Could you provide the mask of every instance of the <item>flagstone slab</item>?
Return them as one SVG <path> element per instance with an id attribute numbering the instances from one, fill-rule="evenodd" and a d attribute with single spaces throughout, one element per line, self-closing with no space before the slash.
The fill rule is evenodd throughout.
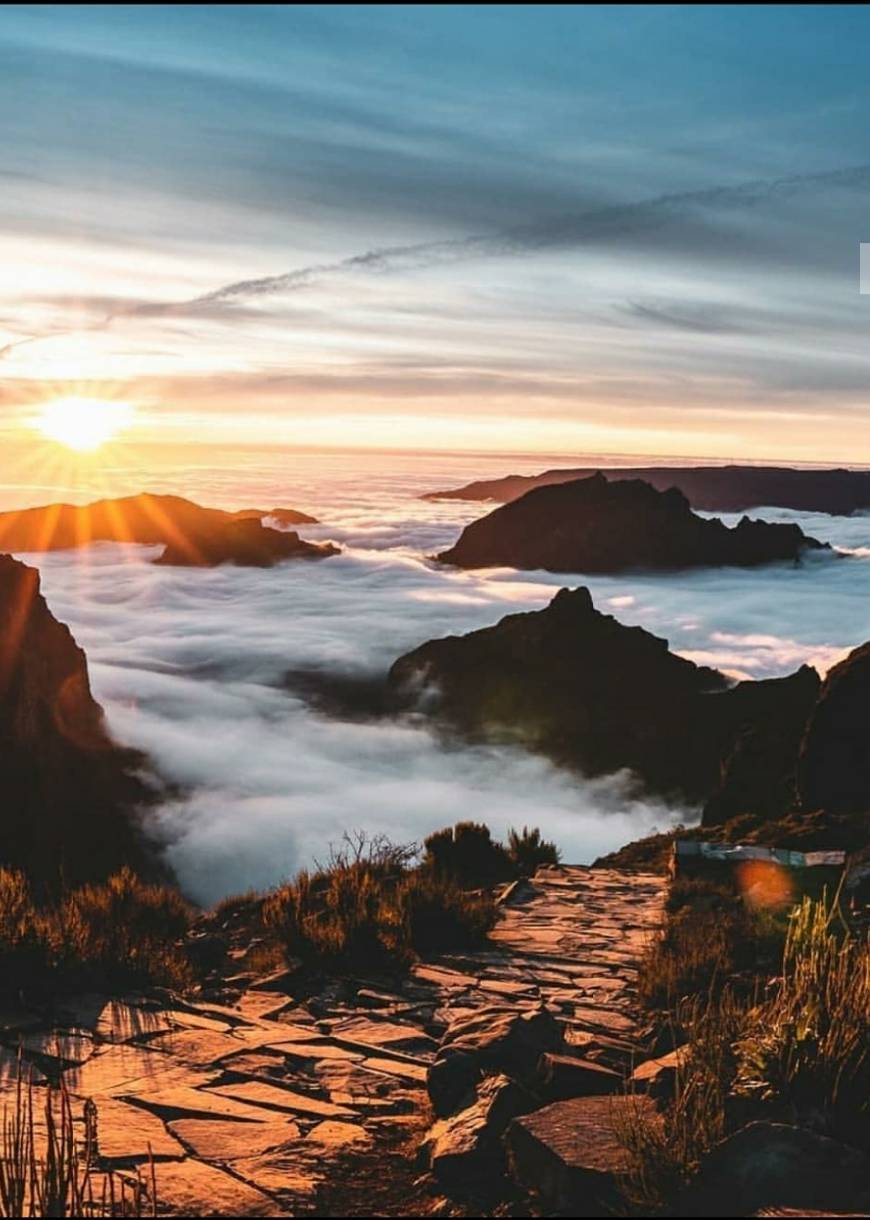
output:
<path id="1" fill-rule="evenodd" d="M 280 1110 L 322 1118 L 355 1118 L 354 1111 L 346 1107 L 297 1092 L 293 1090 L 268 1084 L 261 1081 L 250 1080 L 223 1085 L 207 1090 L 210 1095 L 273 1110 Z"/>
<path id="2" fill-rule="evenodd" d="M 110 1097 L 102 1097 L 97 1106 L 97 1145 L 99 1157 L 108 1160 L 131 1161 L 146 1161 L 151 1155 L 156 1159 L 179 1158 L 185 1156 L 185 1149 L 167 1130 L 163 1122 L 150 1111 Z"/>
<path id="3" fill-rule="evenodd" d="M 158 1163 L 155 1167 L 156 1187 L 161 1213 L 186 1217 L 207 1216 L 232 1217 L 277 1217 L 285 1214 L 268 1195 L 224 1171 L 192 1157 L 182 1161 Z"/>
<path id="4" fill-rule="evenodd" d="M 103 1042 L 118 1043 L 149 1040 L 153 1036 L 170 1031 L 174 1025 L 164 1011 L 155 1011 L 121 1000 L 112 1000 L 102 1005 L 95 1027 L 96 1036 Z"/>
<path id="5" fill-rule="evenodd" d="M 300 1137 L 299 1125 L 291 1119 L 272 1114 L 267 1121 L 254 1123 L 234 1121 L 227 1119 L 185 1118 L 172 1121 L 168 1124 L 169 1131 L 198 1158 L 212 1162 L 229 1162 L 258 1155 L 284 1145 Z"/>

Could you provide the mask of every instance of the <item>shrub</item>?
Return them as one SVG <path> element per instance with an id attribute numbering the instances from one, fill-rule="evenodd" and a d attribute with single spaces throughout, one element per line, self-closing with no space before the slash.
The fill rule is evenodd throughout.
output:
<path id="1" fill-rule="evenodd" d="M 781 975 L 764 989 L 759 984 L 753 992 L 729 985 L 686 999 L 671 1011 L 670 1018 L 688 1039 L 677 1075 L 674 1098 L 665 1111 L 663 1126 L 648 1125 L 639 1112 L 628 1120 L 623 1136 L 631 1154 L 630 1188 L 635 1202 L 658 1209 L 692 1176 L 704 1154 L 718 1141 L 754 1118 L 802 1122 L 825 1134 L 857 1143 L 867 1142 L 870 1113 L 870 1050 L 866 1041 L 870 1020 L 870 945 L 866 935 L 851 934 L 840 919 L 836 903 L 806 898 L 791 915 L 781 959 Z"/>
<path id="2" fill-rule="evenodd" d="M 78 971 L 93 981 L 107 981 L 121 985 L 141 985 L 157 981 L 182 988 L 193 980 L 184 954 L 177 943 L 191 925 L 192 909 L 174 888 L 141 882 L 129 869 L 123 869 L 103 883 L 87 885 L 72 892 L 63 903 L 59 913 L 64 956 L 69 970 Z"/>
<path id="3" fill-rule="evenodd" d="M 750 1011 L 743 1034 L 737 1044 L 738 1062 L 734 1085 L 736 1095 L 784 1105 L 798 1113 L 823 1115 L 830 1130 L 852 1136 L 856 1117 L 870 1120 L 870 943 L 848 934 L 839 920 L 836 907 L 806 899 L 792 916 L 783 956 L 782 977 L 771 1000 Z"/>
<path id="4" fill-rule="evenodd" d="M 509 830 L 508 847 L 508 854 L 517 876 L 528 877 L 532 876 L 538 867 L 544 865 L 558 865 L 560 861 L 560 852 L 554 843 L 543 840 L 539 828 L 523 827 L 521 834 L 514 829 Z"/>
<path id="5" fill-rule="evenodd" d="M 421 955 L 470 948 L 483 943 L 495 922 L 496 910 L 495 904 L 490 894 L 468 892 L 453 883 L 418 871 L 409 876 L 399 889 L 398 898 L 406 933 L 407 943 L 414 952 Z"/>
<path id="6" fill-rule="evenodd" d="M 315 872 L 305 871 L 267 897 L 263 904 L 263 925 L 279 938 L 288 953 L 313 967 L 341 972 L 404 968 L 419 953 L 478 944 L 494 921 L 495 907 L 490 897 L 465 894 L 451 879 L 410 867 L 414 849 L 396 846 L 381 838 L 370 842 L 359 836 Z"/>
<path id="7" fill-rule="evenodd" d="M 192 911 L 177 892 L 169 887 L 144 884 L 127 869 L 102 883 L 83 886 L 54 904 L 39 906 L 33 901 L 23 874 L 0 868 L 0 990 L 8 996 L 40 1000 L 73 989 L 85 987 L 108 991 L 156 983 L 181 987 L 191 982 L 191 973 L 179 941 L 189 927 Z"/>
<path id="8" fill-rule="evenodd" d="M 451 880 L 457 884 L 470 887 L 489 886 L 514 877 L 514 866 L 508 851 L 500 844 L 492 840 L 491 833 L 486 825 L 470 822 L 462 822 L 429 835 L 424 842 L 423 866 L 434 875 Z"/>
<path id="9" fill-rule="evenodd" d="M 637 994 L 648 1008 L 672 1012 L 683 999 L 717 992 L 727 985 L 751 991 L 759 974 L 775 970 L 782 953 L 787 917 L 784 913 L 749 909 L 735 889 L 702 878 L 677 880 L 672 884 L 666 904 L 667 919 L 663 931 L 651 941 L 640 962 Z"/>

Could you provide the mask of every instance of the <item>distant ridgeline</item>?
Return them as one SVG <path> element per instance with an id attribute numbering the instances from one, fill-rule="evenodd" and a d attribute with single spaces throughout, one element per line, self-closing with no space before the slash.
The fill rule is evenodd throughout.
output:
<path id="1" fill-rule="evenodd" d="M 430 492 L 422 498 L 431 499 L 487 500 L 507 503 L 538 487 L 564 483 L 602 473 L 610 482 L 640 479 L 662 492 L 675 487 L 686 496 L 692 508 L 702 511 L 735 512 L 766 506 L 843 515 L 870 510 L 870 471 L 841 469 L 814 470 L 785 467 L 726 465 L 728 466 L 600 467 L 554 469 L 532 476 L 511 475 L 497 479 L 476 481 L 459 488 Z"/>

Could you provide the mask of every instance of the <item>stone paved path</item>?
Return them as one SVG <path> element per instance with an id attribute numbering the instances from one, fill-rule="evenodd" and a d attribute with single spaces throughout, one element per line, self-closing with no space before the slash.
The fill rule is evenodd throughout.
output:
<path id="1" fill-rule="evenodd" d="M 63 1076 L 78 1112 L 89 1097 L 98 1105 L 99 1150 L 106 1166 L 124 1169 L 143 1164 L 153 1153 L 161 1211 L 182 1215 L 310 1215 L 332 1171 L 352 1153 L 357 1158 L 406 1144 L 410 1152 L 429 1120 L 425 1080 L 442 1033 L 471 1012 L 547 1004 L 566 1024 L 569 1039 L 590 1058 L 628 1066 L 631 1054 L 633 984 L 638 954 L 660 919 L 663 877 L 564 867 L 540 870 L 532 883 L 520 883 L 507 895 L 488 950 L 417 966 L 395 991 L 339 983 L 302 1003 L 291 998 L 287 977 L 238 976 L 238 1001 L 226 1005 L 135 999 L 117 1003 L 87 996 L 69 1006 L 65 1029 L 49 1034 L 7 1023 L 3 1037 L 10 1048 L 20 1041 L 29 1060 L 51 1077 Z M 8 1082 L 15 1061 L 11 1048 L 1 1066 Z"/>

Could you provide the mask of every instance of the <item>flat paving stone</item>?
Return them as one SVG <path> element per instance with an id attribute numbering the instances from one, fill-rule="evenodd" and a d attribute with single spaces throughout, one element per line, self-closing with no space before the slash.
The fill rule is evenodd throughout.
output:
<path id="1" fill-rule="evenodd" d="M 222 1170 L 194 1158 L 188 1158 L 182 1161 L 158 1163 L 155 1167 L 156 1190 L 161 1213 L 188 1217 L 205 1216 L 236 1217 L 281 1216 L 285 1214 L 268 1195 Z"/>
<path id="2" fill-rule="evenodd" d="M 212 1162 L 229 1162 L 258 1155 L 284 1145 L 300 1137 L 300 1127 L 291 1119 L 272 1114 L 267 1121 L 254 1123 L 233 1121 L 227 1119 L 190 1118 L 174 1120 L 168 1124 L 168 1131 L 198 1158 Z"/>
<path id="3" fill-rule="evenodd" d="M 354 1117 L 354 1111 L 329 1101 L 307 1096 L 291 1089 L 270 1085 L 260 1081 L 251 1080 L 222 1086 L 202 1091 L 209 1093 L 213 1098 L 220 1097 L 272 1110 L 277 1109 L 304 1115 L 326 1118 Z"/>

